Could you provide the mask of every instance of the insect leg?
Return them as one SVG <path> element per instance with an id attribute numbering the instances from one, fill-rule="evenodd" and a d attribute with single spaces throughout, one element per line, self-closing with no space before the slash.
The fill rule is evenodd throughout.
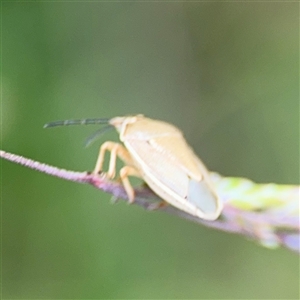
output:
<path id="1" fill-rule="evenodd" d="M 108 141 L 103 144 L 100 149 L 98 159 L 95 167 L 93 173 L 98 174 L 102 169 L 106 151 L 110 151 L 111 155 L 110 156 L 109 168 L 107 174 L 106 174 L 108 178 L 114 178 L 115 174 L 116 164 L 116 159 L 118 155 L 125 163 L 131 164 L 131 159 L 130 155 L 126 149 L 125 147 L 124 147 L 120 144 Z"/>
<path id="2" fill-rule="evenodd" d="M 93 172 L 94 174 L 98 174 L 102 169 L 104 161 L 105 156 L 105 152 L 107 151 L 111 151 L 115 143 L 111 142 L 105 142 L 100 148 L 100 149 L 97 161 Z"/>
<path id="3" fill-rule="evenodd" d="M 147 210 L 154 211 L 152 210 L 156 210 L 167 207 L 169 204 L 165 201 L 162 200 L 162 201 L 155 203 L 148 204 L 150 205 L 147 208 Z"/>
<path id="4" fill-rule="evenodd" d="M 120 171 L 120 177 L 129 199 L 129 203 L 133 203 L 134 201 L 134 197 L 135 195 L 134 190 L 128 178 L 128 176 L 142 177 L 139 171 L 135 168 L 131 166 L 124 166 Z"/>

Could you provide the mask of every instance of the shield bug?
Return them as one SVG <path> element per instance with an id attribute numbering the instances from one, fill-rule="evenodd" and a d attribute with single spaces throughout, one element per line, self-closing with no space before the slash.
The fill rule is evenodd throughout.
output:
<path id="1" fill-rule="evenodd" d="M 107 141 L 101 146 L 98 158 L 93 173 L 98 174 L 102 169 L 106 151 L 110 152 L 109 170 L 105 173 L 107 178 L 111 179 L 115 178 L 117 156 L 126 164 L 121 169 L 119 174 L 131 204 L 134 200 L 134 190 L 128 178 L 130 176 L 141 177 L 154 192 L 169 204 L 190 214 L 206 220 L 216 220 L 222 211 L 222 204 L 218 196 L 210 179 L 209 172 L 184 139 L 182 132 L 174 126 L 165 122 L 144 117 L 143 115 L 118 117 L 107 119 L 96 119 L 74 120 L 59 121 L 46 124 L 45 127 L 51 127 L 65 125 L 90 124 L 101 124 L 105 123 L 115 128 L 119 133 L 119 139 L 123 144 Z"/>

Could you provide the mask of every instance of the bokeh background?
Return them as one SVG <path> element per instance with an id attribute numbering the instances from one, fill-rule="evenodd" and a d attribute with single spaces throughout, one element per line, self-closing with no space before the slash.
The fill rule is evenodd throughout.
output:
<path id="1" fill-rule="evenodd" d="M 299 184 L 299 3 L 260 3 L 159 3 L 43 2 L 19 3 L 3 2 L 2 7 L 2 62 L 1 143 L 4 150 L 68 169 L 81 171 L 93 169 L 100 144 L 107 139 L 117 140 L 117 134 L 110 132 L 89 148 L 84 148 L 84 139 L 98 127 L 70 127 L 45 130 L 42 124 L 54 120 L 93 117 L 107 117 L 140 113 L 175 124 L 184 131 L 186 138 L 209 168 L 224 175 L 248 177 L 255 181 Z M 123 203 L 111 205 L 109 195 L 90 187 L 61 180 L 1 160 L 2 234 L 2 299 L 83 299 L 122 298 L 273 299 L 299 299 L 299 256 L 285 249 L 269 250 L 241 237 L 212 230 L 172 216 L 157 212 L 149 213 L 136 206 L 129 206 Z"/>

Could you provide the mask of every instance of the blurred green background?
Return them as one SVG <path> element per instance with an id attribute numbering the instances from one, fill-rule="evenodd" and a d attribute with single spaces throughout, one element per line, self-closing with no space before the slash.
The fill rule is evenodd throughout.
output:
<path id="1" fill-rule="evenodd" d="M 43 130 L 43 124 L 52 120 L 93 117 L 107 117 L 140 113 L 175 124 L 184 131 L 186 138 L 209 168 L 224 175 L 248 177 L 255 181 L 299 184 L 299 3 L 293 3 L 99 3 L 73 3 L 51 2 L 11 3 L 2 3 L 2 129 L 1 143 L 4 150 L 64 168 L 81 171 L 93 169 L 100 144 L 107 139 L 117 140 L 117 134 L 111 132 L 87 150 L 83 147 L 84 139 L 98 127 L 72 127 Z M 286 249 L 269 250 L 241 237 L 212 230 L 163 213 L 149 213 L 136 206 L 129 207 L 123 203 L 110 205 L 110 196 L 91 187 L 60 180 L 2 160 L 2 297 L 9 299 L 70 299 L 134 298 L 261 299 L 299 299 L 299 257 Z"/>

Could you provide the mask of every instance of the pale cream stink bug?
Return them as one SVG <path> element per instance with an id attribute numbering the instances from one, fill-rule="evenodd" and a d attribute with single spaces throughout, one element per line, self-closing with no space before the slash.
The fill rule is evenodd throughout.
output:
<path id="1" fill-rule="evenodd" d="M 174 126 L 165 122 L 147 118 L 142 115 L 136 115 L 134 116 L 117 117 L 109 119 L 96 119 L 74 120 L 59 121 L 46 124 L 45 127 L 51 127 L 65 125 L 90 124 L 96 124 L 105 123 L 114 127 L 119 133 L 120 140 L 123 144 L 107 141 L 101 146 L 97 162 L 93 172 L 99 174 L 103 167 L 105 152 L 110 150 L 110 159 L 108 171 L 105 176 L 110 179 L 115 178 L 117 156 L 126 164 L 121 169 L 119 174 L 130 201 L 134 202 L 134 190 L 129 181 L 128 176 L 134 176 L 142 178 L 155 193 L 169 204 L 194 216 L 207 220 L 214 220 L 218 218 L 222 210 L 222 204 L 210 179 L 208 171 L 202 162 L 195 154 L 185 140 L 181 131 Z"/>

